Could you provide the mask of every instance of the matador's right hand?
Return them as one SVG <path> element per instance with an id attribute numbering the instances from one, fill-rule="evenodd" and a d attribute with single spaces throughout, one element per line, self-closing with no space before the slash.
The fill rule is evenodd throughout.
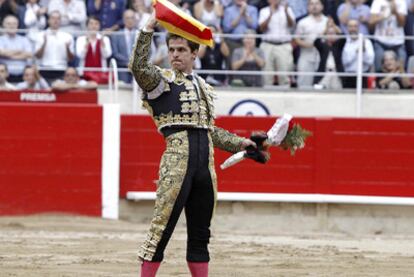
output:
<path id="1" fill-rule="evenodd" d="M 156 16 L 155 11 L 154 9 L 151 15 L 148 19 L 144 28 L 144 31 L 151 32 L 153 32 L 158 23 L 156 19 Z"/>

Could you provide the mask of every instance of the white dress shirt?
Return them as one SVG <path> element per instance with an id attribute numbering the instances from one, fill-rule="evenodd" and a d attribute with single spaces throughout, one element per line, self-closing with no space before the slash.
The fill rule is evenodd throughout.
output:
<path id="1" fill-rule="evenodd" d="M 66 45 L 69 44 L 70 51 L 74 54 L 74 40 L 71 34 L 61 31 L 47 29 L 46 31 L 39 33 L 38 38 L 36 42 L 35 53 L 43 46 L 45 35 L 47 40 L 43 55 L 38 61 L 39 65 L 43 67 L 66 69 L 68 60 Z"/>
<path id="2" fill-rule="evenodd" d="M 272 37 L 265 37 L 264 41 L 281 43 L 282 42 L 291 42 L 291 34 L 293 29 L 288 26 L 288 21 L 284 6 L 279 5 L 277 9 L 273 14 L 269 22 L 267 30 L 262 34 L 268 35 L 272 35 Z M 259 25 L 265 22 L 270 15 L 270 7 L 265 7 L 260 10 L 259 17 Z M 291 8 L 289 6 L 287 11 L 290 17 L 295 21 L 295 16 Z"/>
<path id="3" fill-rule="evenodd" d="M 342 56 L 342 61 L 344 68 L 344 72 L 357 72 L 358 50 L 358 39 L 354 40 L 348 37 L 343 49 Z M 375 56 L 373 46 L 369 39 L 364 39 L 364 43 L 363 62 L 363 71 L 365 72 L 369 71 L 370 67 L 373 65 Z"/>

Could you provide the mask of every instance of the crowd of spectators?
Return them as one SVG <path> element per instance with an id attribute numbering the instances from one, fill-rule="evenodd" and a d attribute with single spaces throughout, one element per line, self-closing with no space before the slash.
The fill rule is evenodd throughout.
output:
<path id="1" fill-rule="evenodd" d="M 385 74 L 375 82 L 378 88 L 408 88 L 412 86 L 412 79 L 395 76 L 405 72 L 414 73 L 414 41 L 405 37 L 414 35 L 414 0 L 243 0 L 170 0 L 175 4 L 211 28 L 215 34 L 215 44 L 213 48 L 201 47 L 196 65 L 197 69 L 213 70 L 262 71 L 279 71 L 280 74 L 204 74 L 206 81 L 213 85 L 256 86 L 268 86 L 277 85 L 285 87 L 342 89 L 356 87 L 356 77 L 339 76 L 336 72 L 356 75 L 358 56 L 358 34 L 372 35 L 363 39 L 363 73 L 377 72 Z M 4 30 L 0 38 L 0 89 L 20 88 L 47 89 L 56 87 L 56 79 L 61 82 L 75 71 L 76 77 L 90 81 L 91 87 L 108 82 L 108 59 L 114 57 L 120 69 L 119 78 L 126 83 L 131 83 L 132 77 L 126 70 L 136 36 L 149 17 L 152 9 L 150 0 L 1 0 L 0 4 L 0 19 Z M 151 57 L 153 64 L 168 68 L 168 51 L 165 41 L 165 36 L 162 29 L 154 39 Z M 369 85 L 366 76 L 363 80 L 364 88 Z M 288 74 L 295 71 L 299 74 Z"/>

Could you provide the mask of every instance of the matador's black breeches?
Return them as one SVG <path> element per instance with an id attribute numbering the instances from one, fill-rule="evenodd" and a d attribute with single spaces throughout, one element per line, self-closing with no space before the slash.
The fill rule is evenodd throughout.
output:
<path id="1" fill-rule="evenodd" d="M 216 199 L 216 174 L 214 169 L 213 144 L 208 130 L 202 129 L 186 129 L 178 132 L 174 132 L 166 137 L 167 146 L 161 160 L 154 213 L 150 228 L 146 240 L 139 250 L 139 257 L 144 260 L 151 261 L 162 261 L 164 251 L 171 236 L 181 213 L 184 208 L 187 225 L 187 261 L 194 262 L 209 262 L 208 246 L 210 235 L 210 222 L 212 217 Z"/>

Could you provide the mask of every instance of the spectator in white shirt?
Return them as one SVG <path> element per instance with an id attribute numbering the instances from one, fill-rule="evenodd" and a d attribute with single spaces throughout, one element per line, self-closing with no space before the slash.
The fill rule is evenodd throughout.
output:
<path id="1" fill-rule="evenodd" d="M 38 0 L 28 0 L 25 7 L 24 16 L 24 24 L 28 31 L 27 35 L 34 48 L 35 44 L 38 33 L 46 27 L 46 18 L 47 8 L 43 7 L 38 4 Z"/>
<path id="2" fill-rule="evenodd" d="M 348 35 L 343 49 L 342 56 L 342 62 L 345 72 L 350 73 L 355 73 L 355 75 L 357 71 L 358 55 L 358 44 L 359 24 L 358 20 L 352 19 L 348 21 L 347 27 Z M 372 43 L 368 38 L 364 38 L 363 47 L 363 72 L 369 72 L 372 67 L 374 63 L 374 59 L 375 55 Z M 356 88 L 356 77 L 343 77 L 343 88 Z M 367 86 L 367 78 L 363 76 L 363 87 L 366 88 Z"/>
<path id="3" fill-rule="evenodd" d="M 320 60 L 320 57 L 318 52 L 314 46 L 314 42 L 316 38 L 324 33 L 329 19 L 322 13 L 323 9 L 323 6 L 320 0 L 310 0 L 308 3 L 308 9 L 309 15 L 298 22 L 296 34 L 302 36 L 295 39 L 296 43 L 300 46 L 300 55 L 298 60 L 297 69 L 298 72 L 315 72 L 318 68 Z M 314 75 L 302 75 L 297 77 L 297 84 L 299 88 L 309 88 L 313 86 Z"/>
<path id="4" fill-rule="evenodd" d="M 49 82 L 62 77 L 68 64 L 74 57 L 74 40 L 72 35 L 66 32 L 60 31 L 61 14 L 57 11 L 49 13 L 49 20 L 48 18 L 49 27 L 45 32 L 40 33 L 36 42 L 35 54 L 38 59 L 38 64 L 41 68 L 40 72 Z"/>
<path id="5" fill-rule="evenodd" d="M 402 65 L 406 59 L 406 52 L 404 44 L 405 40 L 404 35 L 404 28 L 407 12 L 406 0 L 374 0 L 371 6 L 371 12 L 370 25 L 375 31 L 376 39 L 374 43 L 374 47 L 376 55 L 375 62 L 375 67 L 376 71 L 380 71 L 382 66 L 381 63 L 384 51 L 389 50 L 395 51 Z"/>
<path id="6" fill-rule="evenodd" d="M 99 20 L 100 19 L 94 16 L 90 16 L 87 21 L 87 35 L 79 37 L 76 42 L 76 55 L 79 59 L 79 66 L 80 70 L 78 74 L 83 75 L 84 79 L 96 81 L 98 83 L 107 83 L 108 79 L 108 75 L 105 69 L 107 69 L 107 59 L 112 55 L 112 51 L 110 39 L 106 36 L 102 36 L 99 32 L 101 25 Z M 101 71 L 92 71 L 88 70 L 84 72 L 83 69 L 90 67 L 104 69 Z"/>
<path id="7" fill-rule="evenodd" d="M 49 14 L 55 11 L 59 11 L 61 18 L 61 27 L 60 25 L 61 30 L 69 32 L 78 31 L 84 29 L 86 20 L 87 18 L 85 1 L 79 0 L 50 0 L 48 7 L 48 12 Z"/>
<path id="8" fill-rule="evenodd" d="M 268 0 L 269 6 L 262 8 L 259 13 L 259 30 L 265 35 L 260 46 L 264 53 L 266 60 L 264 71 L 293 71 L 293 51 L 291 43 L 292 38 L 291 35 L 292 31 L 295 26 L 295 17 L 293 11 L 286 3 L 282 5 L 280 0 Z M 290 86 L 289 75 L 278 75 L 278 85 Z M 274 75 L 264 75 L 264 85 L 274 85 Z"/>

